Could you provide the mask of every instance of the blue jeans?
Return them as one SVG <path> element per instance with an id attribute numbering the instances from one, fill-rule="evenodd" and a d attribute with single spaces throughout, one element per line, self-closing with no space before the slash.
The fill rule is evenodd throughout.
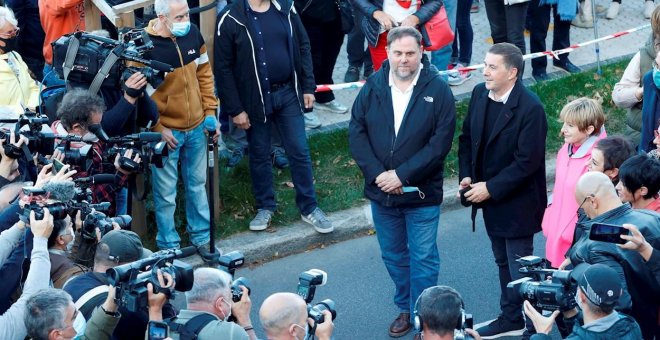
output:
<path id="1" fill-rule="evenodd" d="M 437 285 L 440 263 L 439 254 L 436 241 L 440 214 L 440 206 L 434 206 L 410 208 L 400 208 L 386 207 L 372 200 L 371 206 L 374 223 L 383 261 L 395 286 L 394 304 L 403 312 L 413 311 L 415 302 L 424 289 Z"/>
<path id="2" fill-rule="evenodd" d="M 452 44 L 448 44 L 448 45 L 438 50 L 431 52 L 431 62 L 439 71 L 443 71 L 447 70 L 451 56 L 452 52 Z M 443 1 L 450 25 L 453 31 L 455 31 L 456 23 L 456 14 L 457 0 L 445 0 Z M 443 78 L 447 81 L 447 75 L 443 73 Z"/>
<path id="3" fill-rule="evenodd" d="M 251 120 L 251 127 L 246 131 L 247 135 L 249 154 L 249 165 L 252 182 L 252 187 L 257 209 L 276 210 L 276 203 L 273 185 L 272 166 L 270 157 L 271 147 L 271 127 L 273 123 L 279 132 L 290 166 L 292 179 L 296 192 L 296 204 L 302 215 L 309 215 L 317 206 L 314 188 L 310 151 L 307 142 L 304 124 L 304 120 L 299 100 L 294 88 L 290 85 L 271 93 L 273 112 L 265 122 L 259 119 Z"/>
<path id="4" fill-rule="evenodd" d="M 185 212 L 187 223 L 186 229 L 189 234 L 190 240 L 193 245 L 198 246 L 208 243 L 210 239 L 210 213 L 205 185 L 207 176 L 206 138 L 203 123 L 189 131 L 172 130 L 173 135 L 178 141 L 177 149 L 169 150 L 169 156 L 167 162 L 163 168 L 152 167 L 152 182 L 155 211 L 158 233 L 156 239 L 159 249 L 179 248 L 181 240 L 175 228 L 174 221 L 174 214 L 176 207 L 176 188 L 178 175 L 177 166 L 180 160 L 186 200 Z"/>
<path id="5" fill-rule="evenodd" d="M 48 87 L 58 85 L 64 85 L 65 81 L 59 78 L 57 74 L 52 66 L 46 63 L 44 66 L 43 73 L 43 77 L 44 77 L 42 82 L 44 86 Z"/>
<path id="6" fill-rule="evenodd" d="M 129 191 L 128 188 L 123 188 L 115 193 L 115 214 L 118 215 L 122 215 L 127 214 L 127 208 Z"/>
<path id="7" fill-rule="evenodd" d="M 471 14 L 470 12 L 472 0 L 456 0 L 458 1 L 456 13 L 456 23 L 455 38 L 452 47 L 452 60 L 457 59 L 457 62 L 465 66 L 470 65 L 472 55 L 473 31 L 471 24 Z"/>

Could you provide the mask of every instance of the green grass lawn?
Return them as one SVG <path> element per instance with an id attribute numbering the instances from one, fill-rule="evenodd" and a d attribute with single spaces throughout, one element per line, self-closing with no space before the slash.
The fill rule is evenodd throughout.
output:
<path id="1" fill-rule="evenodd" d="M 624 130 L 625 111 L 615 107 L 611 100 L 611 92 L 614 85 L 620 78 L 628 61 L 603 66 L 602 76 L 596 75 L 594 70 L 531 86 L 544 104 L 548 117 L 547 158 L 553 158 L 564 141 L 559 136 L 561 124 L 558 120 L 560 110 L 567 102 L 582 96 L 601 97 L 607 118 L 606 128 L 609 135 L 620 133 Z M 346 129 L 312 135 L 309 139 L 318 200 L 321 208 L 328 212 L 346 209 L 365 203 L 362 193 L 363 182 L 361 173 L 349 154 L 348 147 L 348 133 Z M 248 230 L 248 223 L 255 213 L 247 162 L 246 158 L 232 171 L 221 173 L 221 196 L 224 206 L 216 232 L 218 240 L 235 233 Z M 301 218 L 295 204 L 295 192 L 290 181 L 290 172 L 286 171 L 276 171 L 274 178 L 279 211 L 275 214 L 273 225 L 276 229 Z M 453 178 L 457 177 L 457 140 L 463 120 L 466 114 L 469 100 L 457 101 L 457 127 L 451 151 L 446 160 L 446 178 Z M 183 190 L 179 183 L 177 202 L 176 224 L 182 237 L 186 239 L 185 226 Z M 152 205 L 148 204 L 148 219 L 152 235 L 147 244 L 154 242 L 155 228 Z"/>

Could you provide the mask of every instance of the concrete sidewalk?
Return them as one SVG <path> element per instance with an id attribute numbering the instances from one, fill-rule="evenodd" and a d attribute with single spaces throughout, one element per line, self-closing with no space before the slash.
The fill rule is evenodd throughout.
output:
<path id="1" fill-rule="evenodd" d="M 240 233 L 217 242 L 217 246 L 225 252 L 236 250 L 243 252 L 247 263 L 259 263 L 373 233 L 373 225 L 369 204 L 329 214 L 329 218 L 333 221 L 335 228 L 333 233 L 323 235 L 316 232 L 307 224 L 299 221 L 287 226 L 276 226 L 268 231 Z M 643 25 L 650 22 L 642 16 L 644 1 L 629 1 L 622 5 L 619 16 L 613 20 L 606 20 L 603 12 L 597 21 L 600 37 Z M 600 56 L 603 63 L 630 57 L 645 43 L 651 31 L 647 29 L 604 42 L 600 44 Z M 489 37 L 490 30 L 483 3 L 480 12 L 471 15 L 474 32 L 473 55 L 472 59 L 474 64 L 481 63 L 487 50 L 493 44 Z M 325 126 L 309 132 L 316 133 L 347 127 L 350 114 L 331 114 L 323 112 L 316 112 Z M 456 196 L 459 181 L 455 178 L 445 179 L 443 203 L 441 209 L 446 212 L 462 208 Z M 576 50 L 570 55 L 570 59 L 574 64 L 588 69 L 596 66 L 595 45 Z M 457 99 L 467 98 L 475 85 L 483 81 L 481 73 L 476 71 L 470 80 L 460 86 L 451 88 Z M 348 65 L 344 43 L 335 68 L 334 77 L 335 83 L 341 83 Z M 573 44 L 588 41 L 594 39 L 594 30 L 571 27 L 571 40 Z M 359 90 L 346 90 L 334 92 L 338 100 L 350 108 Z M 554 156 L 546 162 L 548 189 L 553 188 L 555 161 Z M 531 77 L 531 65 L 528 60 L 523 79 L 526 84 L 534 83 Z M 564 74 L 553 67 L 549 59 L 548 73 L 557 77 Z M 204 265 L 200 258 L 196 256 L 187 260 L 197 266 Z M 552 23 L 546 43 L 548 47 L 552 47 Z M 599 5 L 608 8 L 610 0 L 599 0 Z M 470 218 L 467 208 L 465 219 Z"/>

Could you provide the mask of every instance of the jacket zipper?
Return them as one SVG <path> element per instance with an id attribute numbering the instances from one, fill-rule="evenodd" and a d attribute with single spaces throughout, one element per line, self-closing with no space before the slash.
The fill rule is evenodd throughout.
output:
<path id="1" fill-rule="evenodd" d="M 253 62 L 257 83 L 262 104 L 262 107 L 264 119 L 264 124 L 267 120 L 267 117 L 265 111 L 265 104 L 263 96 L 261 84 L 259 78 L 259 74 L 258 72 L 255 51 L 253 41 L 249 32 L 249 31 L 245 25 L 241 23 L 235 18 L 232 16 L 228 14 L 228 16 L 232 18 L 236 23 L 244 27 L 251 45 Z"/>
<path id="2" fill-rule="evenodd" d="M 178 45 L 175 37 L 171 37 L 172 41 L 174 44 L 178 54 L 180 63 L 181 63 L 181 69 L 183 73 L 184 79 L 184 83 L 185 89 L 189 89 L 187 76 L 184 63 L 180 49 Z M 191 119 L 190 115 L 191 113 L 189 100 L 188 96 L 189 94 L 187 90 L 183 91 L 185 92 L 186 103 L 188 114 L 187 125 L 189 128 Z"/>

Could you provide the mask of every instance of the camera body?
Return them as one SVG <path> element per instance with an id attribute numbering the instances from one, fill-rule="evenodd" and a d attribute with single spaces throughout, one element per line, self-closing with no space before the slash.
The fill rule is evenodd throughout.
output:
<path id="1" fill-rule="evenodd" d="M 81 231 L 81 235 L 84 240 L 96 240 L 96 227 L 100 230 L 101 237 L 103 236 L 113 229 L 113 222 L 117 223 L 122 229 L 130 229 L 130 227 L 132 220 L 131 216 L 127 215 L 119 215 L 115 217 L 107 217 L 103 212 L 95 211 L 88 214 L 83 221 L 83 226 Z"/>
<path id="2" fill-rule="evenodd" d="M 173 70 L 170 65 L 159 63 L 152 65 L 153 61 L 145 58 L 146 53 L 153 48 L 153 44 L 145 30 L 135 29 L 123 33 L 119 40 L 115 40 L 82 32 L 78 32 L 62 36 L 52 43 L 53 53 L 53 64 L 56 72 L 61 79 L 65 79 L 65 66 L 68 53 L 75 53 L 69 74 L 66 79 L 78 83 L 91 84 L 97 75 L 101 72 L 106 61 L 116 59 L 107 72 L 107 76 L 104 78 L 101 86 L 121 89 L 124 82 L 132 74 L 138 71 L 144 73 L 153 88 L 157 88 L 163 81 L 165 73 Z M 128 60 L 144 64 L 144 67 L 134 67 L 127 64 Z M 157 66 L 157 69 L 151 66 Z"/>
<path id="3" fill-rule="evenodd" d="M 162 292 L 171 296 L 172 290 L 183 292 L 188 291 L 192 288 L 194 277 L 192 266 L 184 262 L 176 259 L 189 256 L 196 252 L 195 247 L 189 247 L 179 250 L 165 250 L 154 253 L 150 257 L 109 269 L 107 271 L 110 283 L 118 287 L 117 294 L 117 299 L 119 303 L 130 311 L 135 312 L 146 309 L 148 305 L 148 297 L 147 284 L 150 283 L 154 286 L 154 293 L 158 293 Z M 175 286 L 171 288 L 167 288 L 161 287 L 157 278 L 157 271 L 159 268 L 164 273 L 171 274 L 175 281 Z"/>
<path id="4" fill-rule="evenodd" d="M 337 313 L 335 307 L 335 302 L 330 299 L 326 299 L 314 305 L 308 304 L 307 310 L 308 312 L 308 317 L 314 320 L 315 324 L 319 324 L 325 322 L 325 315 L 322 313 L 326 310 L 330 311 L 333 321 L 336 317 Z"/>
<path id="5" fill-rule="evenodd" d="M 565 311 L 575 308 L 576 304 L 575 297 L 577 287 L 577 283 L 571 278 L 571 271 L 548 269 L 546 260 L 533 256 L 526 256 L 515 261 L 521 263 L 522 267 L 519 271 L 528 276 L 508 283 L 507 288 L 510 296 L 514 297 L 520 302 L 527 300 L 535 307 L 550 311 L 558 310 Z"/>
<path id="6" fill-rule="evenodd" d="M 248 290 L 248 295 L 250 295 L 251 291 L 248 278 L 243 277 L 239 277 L 233 281 L 230 288 L 232 296 L 232 301 L 236 303 L 237 302 L 238 302 L 242 299 L 243 293 L 242 289 L 240 287 L 241 285 L 247 288 Z"/>
<path id="7" fill-rule="evenodd" d="M 166 164 L 169 151 L 166 143 L 161 140 L 161 133 L 145 132 L 119 137 L 109 138 L 107 142 L 115 146 L 105 149 L 103 156 L 104 162 L 114 164 L 115 156 L 120 155 L 119 164 L 122 169 L 132 172 L 146 172 L 151 164 L 160 169 Z M 123 156 L 128 149 L 133 150 L 133 155 L 139 154 L 142 161 L 139 164 Z"/>
<path id="8" fill-rule="evenodd" d="M 3 122 L 12 123 L 16 123 L 13 133 L 15 134 L 17 141 L 20 134 L 28 139 L 27 148 L 32 153 L 38 153 L 41 155 L 50 155 L 53 153 L 55 144 L 55 135 L 50 132 L 42 132 L 42 125 L 49 125 L 49 120 L 47 116 L 43 116 L 37 113 L 25 109 L 24 113 L 17 119 L 2 120 Z M 3 147 L 6 154 L 10 155 L 17 158 L 24 155 L 21 149 L 16 150 L 7 142 Z M 8 133 L 0 131 L 0 139 L 10 140 Z M 29 129 L 21 132 L 21 128 L 27 125 Z"/>

